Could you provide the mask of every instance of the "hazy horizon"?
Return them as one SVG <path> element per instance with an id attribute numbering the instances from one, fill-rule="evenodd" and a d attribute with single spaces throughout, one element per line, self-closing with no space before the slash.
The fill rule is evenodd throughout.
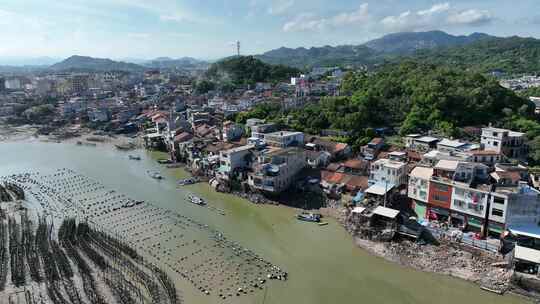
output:
<path id="1" fill-rule="evenodd" d="M 204 2 L 192 0 L 157 0 L 150 2 L 142 0 L 59 0 L 55 1 L 31 0 L 23 1 L 5 0 L 0 9 L 0 23 L 3 27 L 3 34 L 0 38 L 0 58 L 31 58 L 40 57 L 65 58 L 75 54 L 103 58 L 136 58 L 149 59 L 159 57 L 191 57 L 203 59 L 216 59 L 235 54 L 235 41 L 242 41 L 242 54 L 255 54 L 284 46 L 293 48 L 329 45 L 359 44 L 392 32 L 440 30 L 456 35 L 483 32 L 498 36 L 509 36 L 540 37 L 540 18 L 538 0 L 520 0 L 518 4 L 501 0 L 486 1 L 480 0 L 460 0 L 446 1 L 414 0 L 408 1 L 382 0 L 375 2 L 351 0 L 336 0 L 331 3 L 321 0 L 225 0 Z"/>

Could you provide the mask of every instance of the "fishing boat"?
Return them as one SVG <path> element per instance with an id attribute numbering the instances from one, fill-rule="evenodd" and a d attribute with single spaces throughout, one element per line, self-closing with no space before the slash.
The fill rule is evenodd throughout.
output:
<path id="1" fill-rule="evenodd" d="M 137 161 L 141 160 L 141 157 L 139 156 L 133 155 L 129 155 L 129 159 L 132 160 L 137 160 Z"/>
<path id="2" fill-rule="evenodd" d="M 320 222 L 320 220 L 321 216 L 318 214 L 308 213 L 302 212 L 304 213 L 298 214 L 297 213 L 296 218 L 301 221 L 312 222 L 316 222 L 316 223 Z"/>
<path id="3" fill-rule="evenodd" d="M 189 195 L 188 197 L 188 201 L 192 203 L 197 205 L 202 206 L 206 205 L 206 202 L 201 198 L 194 195 Z"/>

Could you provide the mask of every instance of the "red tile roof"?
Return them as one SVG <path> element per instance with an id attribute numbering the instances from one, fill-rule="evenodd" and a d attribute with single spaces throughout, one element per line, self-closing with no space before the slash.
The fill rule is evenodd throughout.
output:
<path id="1" fill-rule="evenodd" d="M 500 155 L 500 153 L 496 151 L 490 150 L 473 150 L 469 152 L 473 155 Z"/>
<path id="2" fill-rule="evenodd" d="M 354 169 L 363 169 L 367 167 L 368 166 L 367 162 L 357 159 L 350 159 L 343 163 L 343 166 Z"/>
<path id="3" fill-rule="evenodd" d="M 190 133 L 184 132 L 174 137 L 174 141 L 177 142 L 184 142 L 189 140 L 193 138 L 193 137 Z"/>

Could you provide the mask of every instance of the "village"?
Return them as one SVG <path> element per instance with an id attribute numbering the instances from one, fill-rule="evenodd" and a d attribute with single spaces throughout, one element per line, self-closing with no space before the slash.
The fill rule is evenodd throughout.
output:
<path id="1" fill-rule="evenodd" d="M 221 118 L 209 108 L 190 108 L 185 113 L 186 117 L 174 118 L 165 111 L 148 111 L 145 117 L 155 125 L 145 131 L 144 140 L 148 149 L 164 149 L 170 154 L 170 163 L 182 163 L 193 175 L 209 182 L 217 191 L 230 192 L 243 196 L 256 203 L 279 203 L 305 209 L 296 216 L 301 220 L 320 222 L 319 207 L 330 207 L 351 233 L 363 239 L 388 242 L 399 239 L 422 244 L 452 242 L 481 254 L 486 253 L 494 264 L 508 270 L 512 267 L 519 278 L 536 278 L 540 261 L 540 248 L 536 245 L 540 239 L 539 219 L 540 209 L 539 172 L 526 166 L 524 160 L 528 152 L 526 134 L 488 126 L 468 129 L 468 139 L 445 138 L 431 134 L 410 134 L 396 141 L 396 136 L 386 136 L 389 130 L 377 130 L 379 137 L 375 137 L 355 155 L 348 144 L 335 141 L 329 136 L 312 135 L 281 129 L 275 124 L 259 119 L 248 119 L 245 126 Z M 505 269 L 501 280 L 484 288 L 500 293 L 507 291 L 510 277 Z M 298 199 L 297 192 L 307 199 Z M 422 268 L 428 271 L 432 264 Z"/>
<path id="2" fill-rule="evenodd" d="M 328 226 L 325 216 L 337 219 L 353 237 L 357 245 L 374 254 L 398 263 L 425 271 L 448 274 L 478 283 L 483 289 L 500 294 L 510 291 L 535 296 L 540 260 L 540 170 L 528 166 L 529 140 L 526 134 L 490 125 L 465 127 L 461 138 L 448 137 L 435 131 L 402 136 L 394 127 L 379 127 L 371 130 L 366 144 L 354 147 L 343 140 L 350 134 L 346 130 L 327 129 L 311 134 L 293 129 L 271 118 L 238 118 L 262 107 L 274 107 L 283 113 L 317 103 L 327 96 L 342 96 L 341 87 L 345 72 L 337 68 L 316 68 L 287 82 L 261 83 L 229 91 L 221 89 L 200 90 L 204 70 L 150 70 L 143 73 L 64 73 L 33 77 L 10 77 L 1 81 L 0 118 L 4 124 L 0 132 L 0 139 L 17 139 L 20 133 L 58 143 L 70 139 L 79 145 L 94 146 L 99 142 L 112 141 L 118 150 L 130 151 L 138 147 L 167 153 L 159 162 L 169 168 L 180 168 L 192 174 L 192 178 L 177 180 L 178 187 L 205 181 L 216 191 L 237 195 L 257 204 L 279 204 L 297 208 L 297 220 Z M 147 172 L 151 178 L 163 179 L 159 172 Z M 203 199 L 192 197 L 194 204 L 205 205 Z M 138 160 L 138 155 L 130 154 L 129 159 Z M 52 98 L 58 103 L 43 101 Z"/>

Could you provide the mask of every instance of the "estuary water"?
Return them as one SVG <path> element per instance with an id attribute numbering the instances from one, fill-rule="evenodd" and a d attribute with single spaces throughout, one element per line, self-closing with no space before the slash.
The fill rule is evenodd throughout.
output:
<path id="1" fill-rule="evenodd" d="M 177 188 L 176 179 L 185 175 L 181 169 L 166 169 L 156 163 L 151 154 L 144 151 L 120 152 L 109 146 L 88 147 L 72 145 L 36 142 L 0 143 L 0 176 L 17 173 L 47 171 L 62 168 L 68 168 L 99 181 L 108 188 L 115 189 L 135 199 L 148 201 L 158 206 L 194 219 L 224 233 L 230 239 L 255 252 L 266 260 L 281 267 L 290 274 L 287 282 L 273 282 L 264 290 L 249 296 L 224 300 L 201 293 L 179 277 L 174 277 L 186 303 L 293 303 L 297 304 L 392 303 L 481 303 L 500 304 L 528 303 L 524 299 L 512 296 L 499 296 L 481 291 L 479 287 L 465 281 L 446 276 L 416 271 L 394 264 L 373 256 L 354 246 L 352 239 L 336 222 L 329 220 L 329 225 L 321 227 L 310 223 L 297 222 L 294 218 L 295 210 L 285 207 L 255 205 L 235 196 L 215 192 L 205 183 Z M 225 211 L 225 216 L 209 209 L 186 203 L 184 198 L 189 193 L 194 193 L 205 198 L 211 206 Z M 150 179 L 147 170 L 161 171 L 165 179 L 161 181 Z M 128 154 L 136 154 L 142 157 L 141 161 L 128 160 Z"/>

